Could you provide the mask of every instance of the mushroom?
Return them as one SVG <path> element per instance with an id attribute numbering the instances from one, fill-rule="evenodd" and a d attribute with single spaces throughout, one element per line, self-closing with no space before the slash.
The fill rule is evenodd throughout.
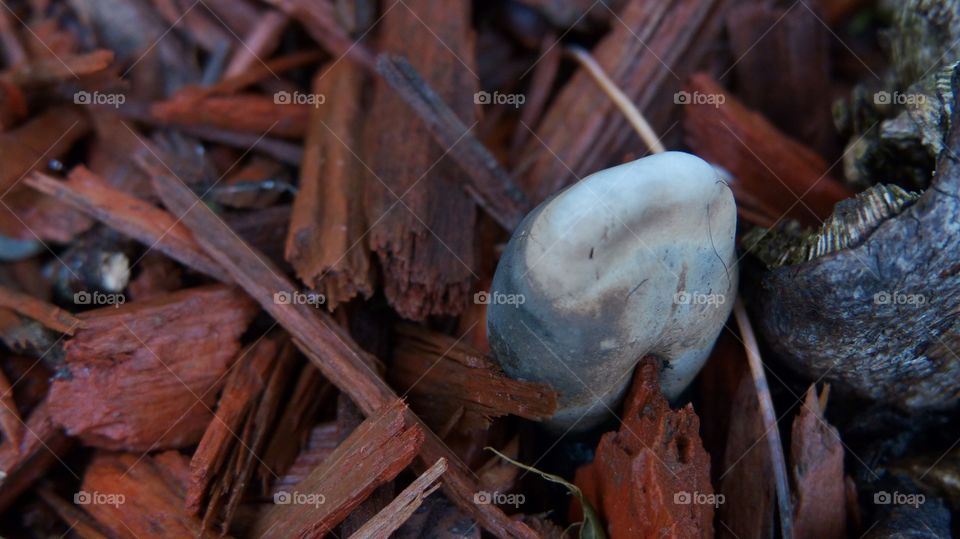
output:
<path id="1" fill-rule="evenodd" d="M 489 295 L 487 321 L 490 343 L 497 360 L 509 377 L 550 384 L 560 395 L 560 410 L 546 423 L 553 428 L 583 430 L 596 425 L 608 417 L 626 391 L 634 366 L 646 355 L 662 360 L 661 386 L 667 398 L 675 399 L 698 373 L 730 313 L 736 293 L 737 273 L 735 250 L 736 210 L 733 195 L 715 168 L 696 156 L 680 152 L 665 152 L 597 172 L 542 203 L 523 220 L 508 243 L 496 271 Z"/>

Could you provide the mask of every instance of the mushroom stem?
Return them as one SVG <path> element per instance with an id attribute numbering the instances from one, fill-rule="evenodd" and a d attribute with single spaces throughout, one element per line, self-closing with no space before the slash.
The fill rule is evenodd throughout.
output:
<path id="1" fill-rule="evenodd" d="M 639 110 L 630 99 L 606 73 L 599 64 L 588 51 L 581 47 L 573 45 L 567 47 L 566 51 L 586 70 L 620 110 L 637 132 L 640 137 L 653 153 L 664 153 L 666 149 L 652 127 Z"/>

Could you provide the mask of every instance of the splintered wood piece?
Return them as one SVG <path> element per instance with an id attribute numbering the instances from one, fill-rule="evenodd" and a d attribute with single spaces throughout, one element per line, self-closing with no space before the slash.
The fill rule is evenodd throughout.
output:
<path id="1" fill-rule="evenodd" d="M 290 395 L 285 408 L 276 422 L 273 433 L 265 448 L 261 465 L 256 472 L 256 476 L 263 485 L 273 479 L 274 475 L 284 473 L 315 447 L 313 443 L 316 439 L 314 435 L 317 429 L 312 429 L 317 411 L 335 390 L 333 386 L 325 380 L 313 364 L 304 364 L 296 377 L 296 384 Z M 302 452 L 300 451 L 303 446 L 307 448 Z M 329 447 L 331 451 L 336 444 Z"/>
<path id="2" fill-rule="evenodd" d="M 20 123 L 27 116 L 29 112 L 26 98 L 22 89 L 6 80 L 0 78 L 0 132 L 9 130 Z"/>
<path id="3" fill-rule="evenodd" d="M 22 443 L 23 437 L 24 425 L 15 401 L 11 385 L 7 377 L 1 369 L 0 371 L 0 430 L 3 434 L 4 440 L 9 442 L 15 447 L 20 447 Z"/>
<path id="4" fill-rule="evenodd" d="M 266 383 L 256 407 L 247 419 L 243 432 L 248 433 L 243 449 L 235 446 L 231 463 L 226 467 L 233 470 L 234 479 L 230 484 L 230 492 L 223 510 L 222 532 L 226 533 L 244 495 L 247 485 L 261 461 L 259 457 L 267 442 L 267 436 L 271 434 L 291 373 L 294 359 L 294 346 L 285 338 L 275 366 Z M 217 514 L 212 507 L 208 507 L 205 520 L 209 520 Z M 224 482 L 219 490 L 226 493 L 228 485 Z M 275 476 L 275 472 L 268 470 Z"/>
<path id="5" fill-rule="evenodd" d="M 193 9 L 197 5 L 187 0 L 151 0 L 157 13 L 172 27 L 176 27 L 185 34 L 202 49 L 208 52 L 215 53 L 233 45 L 234 40 L 222 24 L 212 17 L 207 9 Z"/>
<path id="6" fill-rule="evenodd" d="M 17 184 L 29 171 L 41 169 L 53 160 L 62 158 L 73 145 L 89 131 L 89 121 L 78 107 L 52 107 L 16 129 L 0 134 L 0 213 L 0 234 L 16 239 L 31 240 L 49 240 L 66 243 L 90 227 L 93 222 L 77 211 Z"/>
<path id="7" fill-rule="evenodd" d="M 370 165 L 366 181 L 366 215 L 371 227 L 369 240 L 382 265 L 386 298 L 400 315 L 410 320 L 422 320 L 431 315 L 458 315 L 468 302 L 471 282 L 474 277 L 476 204 L 461 186 L 466 185 L 468 175 L 445 154 L 456 149 L 436 143 L 427 126 L 382 77 L 374 81 L 373 98 L 365 123 L 363 159 Z M 444 3 L 442 10 L 432 0 L 410 0 L 388 11 L 379 24 L 381 49 L 388 54 L 404 53 L 456 116 L 469 127 L 473 125 L 476 112 L 474 97 L 478 83 L 474 73 L 474 37 L 470 22 L 471 4 L 465 0 Z M 390 129 L 390 125 L 403 125 L 404 129 Z M 468 135 L 466 129 L 455 136 L 460 137 Z"/>
<path id="8" fill-rule="evenodd" d="M 493 418 L 511 414 L 537 421 L 553 416 L 557 407 L 557 394 L 548 385 L 531 383 L 509 378 L 490 360 L 458 339 L 411 325 L 404 325 L 399 328 L 400 340 L 394 352 L 394 360 L 389 372 L 394 385 L 410 396 L 413 408 L 436 432 L 462 408 L 464 414 L 458 424 L 462 432 L 488 428 Z"/>
<path id="9" fill-rule="evenodd" d="M 230 283 L 230 277 L 211 259 L 207 256 L 193 238 L 190 232 L 167 212 L 149 203 L 109 187 L 104 180 L 81 165 L 71 171 L 68 181 L 64 182 L 37 172 L 27 177 L 25 183 L 37 190 L 64 202 L 151 248 L 163 253 L 187 266 L 226 283 Z"/>
<path id="10" fill-rule="evenodd" d="M 793 423 L 791 441 L 791 471 L 795 496 L 794 521 L 794 537 L 798 539 L 811 539 L 827 537 L 847 537 L 846 490 L 844 475 L 844 449 L 836 429 L 825 422 L 821 405 L 815 386 L 811 386 L 806 395 L 804 404 Z"/>
<path id="11" fill-rule="evenodd" d="M 33 410 L 27 420 L 24 436 L 20 444 L 16 445 L 5 439 L 0 446 L 0 512 L 5 511 L 18 496 L 47 473 L 49 468 L 62 460 L 72 444 L 72 440 L 52 421 L 48 404 L 45 400 Z"/>
<path id="12" fill-rule="evenodd" d="M 764 430 L 755 389 L 750 374 L 745 372 L 740 381 L 731 406 L 729 428 L 722 466 L 719 472 L 719 491 L 724 497 L 724 504 L 718 508 L 718 520 L 721 524 L 721 530 L 729 530 L 730 536 L 735 537 L 759 539 L 773 537 L 775 530 L 775 488 L 769 447 L 763 442 Z"/>
<path id="13" fill-rule="evenodd" d="M 481 143 L 404 57 L 380 55 L 377 62 L 377 71 L 384 79 L 416 113 L 428 129 L 434 140 L 440 147 L 449 148 L 449 155 L 461 168 L 465 176 L 463 187 L 483 209 L 507 231 L 512 231 L 529 211 L 531 207 L 524 194 L 485 146 Z"/>
<path id="14" fill-rule="evenodd" d="M 232 478 L 226 468 L 227 460 L 236 449 L 238 443 L 246 445 L 244 440 L 237 440 L 238 433 L 243 431 L 243 424 L 256 404 L 261 391 L 266 384 L 271 369 L 277 360 L 278 345 L 272 338 L 265 337 L 249 347 L 241 354 L 241 363 L 230 372 L 216 410 L 214 419 L 210 422 L 190 462 L 190 481 L 185 502 L 186 509 L 190 514 L 202 516 L 201 511 L 209 495 L 223 494 L 210 486 L 216 480 L 227 482 L 227 487 Z M 210 506 L 216 506 L 211 499 Z"/>
<path id="15" fill-rule="evenodd" d="M 72 80 L 79 76 L 89 75 L 103 71 L 113 62 L 114 55 L 112 51 L 101 49 L 87 53 L 63 55 L 52 57 L 41 58 L 18 65 L 5 73 L 8 80 L 19 86 L 28 87 L 55 83 Z"/>
<path id="16" fill-rule="evenodd" d="M 649 120 L 658 133 L 664 133 L 669 124 L 673 94 L 685 67 L 697 65 L 706 52 L 703 44 L 713 42 L 713 38 L 721 29 L 724 13 L 731 0 L 680 0 L 672 2 L 652 2 L 645 0 L 631 0 L 616 17 L 610 31 L 591 52 L 603 70 Z M 629 149 L 641 147 L 632 128 L 615 105 L 584 69 L 579 69 L 555 98 L 521 154 L 531 160 L 518 166 L 523 173 L 520 184 L 535 205 L 575 180 L 620 161 Z"/>
<path id="17" fill-rule="evenodd" d="M 2 43 L 2 49 L 7 65 L 15 66 L 27 61 L 29 57 L 19 38 L 19 33 L 14 22 L 10 16 L 12 12 L 5 10 L 0 10 L 0 43 Z"/>
<path id="18" fill-rule="evenodd" d="M 661 393 L 659 382 L 659 363 L 651 358 L 644 358 L 637 367 L 631 394 L 627 399 L 620 431 L 604 433 L 597 448 L 594 462 L 577 470 L 575 480 L 607 526 L 611 538 L 661 537 L 667 535 L 675 537 L 714 537 L 713 514 L 720 499 L 715 496 L 710 480 L 710 460 L 699 438 L 699 421 L 690 404 L 681 410 L 673 411 Z"/>
<path id="19" fill-rule="evenodd" d="M 292 94 L 280 92 L 271 97 L 249 94 L 195 99 L 189 96 L 164 102 L 155 103 L 151 109 L 153 116 L 159 121 L 178 125 L 205 126 L 252 134 L 259 136 L 269 134 L 275 136 L 290 138 L 302 138 L 306 132 L 311 105 L 292 102 Z"/>
<path id="20" fill-rule="evenodd" d="M 727 19 L 727 25 L 732 54 L 738 60 L 735 65 L 739 93 L 746 105 L 762 114 L 782 131 L 804 141 L 822 156 L 832 156 L 840 148 L 831 108 L 835 96 L 831 91 L 831 31 L 820 18 L 817 2 L 812 5 L 795 6 L 791 9 L 764 3 L 745 3 L 732 9 Z"/>
<path id="21" fill-rule="evenodd" d="M 345 537 L 352 535 L 368 521 L 373 518 L 394 499 L 396 492 L 394 481 L 388 481 L 378 487 L 341 522 L 339 529 L 340 535 Z M 336 400 L 336 419 L 338 442 L 345 440 L 364 420 L 362 413 L 345 394 L 341 393 Z"/>
<path id="22" fill-rule="evenodd" d="M 78 107 L 59 107 L 49 109 L 15 130 L 0 134 L 0 190 L 4 193 L 29 171 L 46 166 L 48 161 L 62 157 L 73 144 L 88 133 L 90 126 L 89 121 Z"/>
<path id="23" fill-rule="evenodd" d="M 298 167 L 302 160 L 302 148 L 298 145 L 281 139 L 260 134 L 248 134 L 206 126 L 175 126 L 176 130 L 187 135 L 241 149 L 243 151 L 257 151 L 283 162 Z M 163 125 L 151 118 L 141 118 L 146 124 Z"/>
<path id="24" fill-rule="evenodd" d="M 447 468 L 446 460 L 441 458 L 403 491 L 386 507 L 362 527 L 349 537 L 352 539 L 386 539 L 404 523 L 420 506 L 425 498 L 437 490 L 440 485 L 439 480 Z"/>
<path id="25" fill-rule="evenodd" d="M 685 107 L 684 126 L 687 142 L 695 153 L 704 159 L 729 171 L 732 176 L 731 187 L 740 206 L 744 206 L 755 214 L 775 222 L 786 216 L 794 218 L 807 225 L 818 225 L 832 214 L 835 203 L 853 196 L 852 192 L 829 174 L 829 167 L 823 159 L 802 144 L 783 134 L 760 115 L 748 109 L 709 76 L 701 73 L 691 77 L 687 90 L 691 94 L 725 96 L 725 102 L 718 106 L 710 104 L 690 104 Z"/>
<path id="26" fill-rule="evenodd" d="M 47 484 L 41 484 L 36 489 L 38 496 L 57 513 L 60 518 L 69 526 L 71 530 L 84 539 L 110 539 L 105 530 L 101 529 L 92 517 L 80 509 L 78 505 L 61 497 Z"/>
<path id="27" fill-rule="evenodd" d="M 408 425 L 405 419 L 406 406 L 397 399 L 360 425 L 328 458 L 290 492 L 282 492 L 274 495 L 274 505 L 268 508 L 254 525 L 254 536 L 264 538 L 317 538 L 325 536 L 379 485 L 392 479 L 413 461 L 423 440 L 423 431 L 415 424 Z"/>
<path id="28" fill-rule="evenodd" d="M 288 26 L 291 18 L 286 14 L 274 10 L 270 10 L 260 18 L 256 26 L 244 37 L 242 46 L 236 48 L 232 57 L 224 72 L 224 77 L 229 78 L 243 73 L 252 68 L 260 62 L 259 58 L 265 58 L 271 56 L 280 42 L 282 35 Z"/>
<path id="29" fill-rule="evenodd" d="M 521 126 L 525 125 L 533 129 L 538 125 L 543 115 L 556 83 L 563 55 L 563 49 L 557 45 L 558 40 L 556 32 L 549 32 L 542 37 L 539 50 L 539 62 L 534 66 L 530 76 L 530 85 L 520 117 L 521 127 L 515 130 L 509 148 L 515 161 L 532 134 L 530 130 Z"/>
<path id="30" fill-rule="evenodd" d="M 345 436 L 341 436 L 338 426 L 334 420 L 316 426 L 311 429 L 302 451 L 295 455 L 292 464 L 283 469 L 284 473 L 270 484 L 272 494 L 289 491 L 302 481 L 334 451 Z M 269 483 L 268 478 L 264 478 L 262 483 Z M 265 456 L 265 462 L 270 462 Z"/>
<path id="31" fill-rule="evenodd" d="M 374 64 L 373 56 L 363 44 L 354 42 L 338 22 L 332 3 L 326 2 L 316 2 L 309 0 L 265 0 L 267 4 L 271 4 L 300 22 L 312 38 L 323 47 L 335 58 L 345 58 L 371 69 Z"/>
<path id="32" fill-rule="evenodd" d="M 339 62 L 315 75 L 313 85 L 313 93 L 327 96 L 337 105 L 314 108 L 305 144 L 304 158 L 300 171 L 299 189 L 295 198 L 285 249 L 285 257 L 295 269 L 299 278 L 309 287 L 324 295 L 327 308 L 331 310 L 359 295 L 369 299 L 374 290 L 369 248 L 366 239 L 367 225 L 364 213 L 362 180 L 365 167 L 352 150 L 359 142 L 362 113 L 361 98 L 365 75 L 359 67 L 349 62 Z"/>
<path id="33" fill-rule="evenodd" d="M 731 408 L 742 379 L 748 372 L 748 366 L 744 348 L 732 332 L 722 332 L 716 342 L 708 360 L 699 376 L 700 407 L 698 415 L 701 420 L 701 438 L 711 458 L 711 470 L 714 484 L 718 486 L 720 477 L 726 470 L 724 463 L 725 450 L 731 423 L 734 419 Z M 717 532 L 722 533 L 722 529 Z"/>
<path id="34" fill-rule="evenodd" d="M 95 447 L 144 451 L 152 449 L 185 447 L 199 442 L 211 417 L 211 408 L 224 373 L 237 357 L 240 337 L 257 311 L 254 304 L 237 289 L 220 285 L 183 290 L 140 302 L 130 302 L 118 307 L 106 307 L 81 314 L 82 326 L 64 345 L 66 355 L 63 374 L 55 379 L 48 394 L 52 418 L 70 434 Z"/>
<path id="35" fill-rule="evenodd" d="M 376 360 L 358 346 L 347 332 L 322 311 L 301 303 L 274 301 L 274 293 L 295 293 L 293 285 L 278 268 L 243 242 L 185 185 L 160 170 L 152 176 L 156 189 L 167 207 L 184 222 L 204 249 L 233 276 L 236 282 L 294 337 L 294 342 L 328 380 L 348 395 L 367 417 L 374 415 L 383 407 L 393 402 L 398 397 L 375 371 Z M 442 457 L 447 459 L 449 467 L 443 489 L 459 507 L 472 515 L 494 534 L 506 537 L 536 537 L 529 528 L 508 518 L 501 510 L 491 504 L 473 504 L 473 497 L 478 490 L 466 465 L 414 414 L 408 411 L 407 421 L 422 425 L 426 435 L 420 455 L 421 462 L 431 464 Z"/>
<path id="36" fill-rule="evenodd" d="M 182 496 L 166 470 L 153 457 L 122 453 L 97 452 L 87 468 L 80 489 L 76 496 L 84 510 L 95 518 L 100 527 L 107 529 L 111 536 L 121 538 L 157 539 L 171 537 L 215 538 L 219 535 L 203 528 L 201 522 L 184 511 Z"/>
<path id="37" fill-rule="evenodd" d="M 222 80 L 209 86 L 189 87 L 182 90 L 183 97 L 196 98 L 208 97 L 216 95 L 234 94 L 241 90 L 264 80 L 268 80 L 284 72 L 318 62 L 327 56 L 323 51 L 315 50 L 308 50 L 289 54 L 271 59 L 265 62 L 256 62 L 243 71 L 226 77 Z"/>
<path id="38" fill-rule="evenodd" d="M 77 327 L 81 325 L 81 321 L 70 313 L 54 305 L 47 303 L 32 296 L 4 287 L 0 285 L 0 307 L 5 307 L 19 314 L 35 320 L 50 329 L 64 334 L 73 335 Z"/>

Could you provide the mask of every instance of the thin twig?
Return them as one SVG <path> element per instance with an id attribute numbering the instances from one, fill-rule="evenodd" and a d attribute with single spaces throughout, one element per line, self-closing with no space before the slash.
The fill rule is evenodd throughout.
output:
<path id="1" fill-rule="evenodd" d="M 782 535 L 783 539 L 793 539 L 792 526 L 793 510 L 784 455 L 773 404 L 754 332 L 741 300 L 738 296 L 734 309 L 734 315 L 741 334 L 757 393 L 767 441 L 774 471 Z"/>
<path id="2" fill-rule="evenodd" d="M 640 137 L 653 153 L 662 153 L 667 150 L 660 141 L 652 127 L 639 110 L 628 97 L 605 72 L 599 64 L 588 51 L 578 46 L 570 46 L 565 50 L 584 67 L 601 88 L 621 111 L 637 132 Z"/>

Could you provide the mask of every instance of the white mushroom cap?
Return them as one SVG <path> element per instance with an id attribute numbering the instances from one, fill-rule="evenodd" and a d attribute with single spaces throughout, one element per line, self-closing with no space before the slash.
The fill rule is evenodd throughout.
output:
<path id="1" fill-rule="evenodd" d="M 737 278 L 735 250 L 736 209 L 732 193 L 715 169 L 698 157 L 680 152 L 666 152 L 595 173 L 543 203 L 526 217 L 507 246 L 494 276 L 487 321 L 491 345 L 505 372 L 514 378 L 549 383 L 561 394 L 561 408 L 550 423 L 559 428 L 588 428 L 607 417 L 627 389 L 634 366 L 645 355 L 655 355 L 666 363 L 660 382 L 667 398 L 675 398 L 690 383 L 704 363 L 731 310 L 735 298 Z"/>

